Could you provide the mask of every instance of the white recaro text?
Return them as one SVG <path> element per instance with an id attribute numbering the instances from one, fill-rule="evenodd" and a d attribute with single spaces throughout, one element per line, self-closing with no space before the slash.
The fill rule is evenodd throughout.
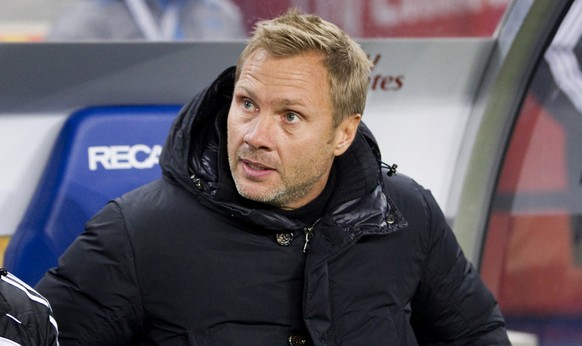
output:
<path id="1" fill-rule="evenodd" d="M 159 159 L 162 149 L 162 145 L 154 145 L 153 147 L 143 144 L 137 144 L 131 146 L 127 145 L 107 146 L 93 146 L 88 148 L 88 153 L 89 169 L 92 171 L 98 170 L 100 164 L 102 168 L 107 170 L 130 169 L 148 169 L 159 163 Z"/>

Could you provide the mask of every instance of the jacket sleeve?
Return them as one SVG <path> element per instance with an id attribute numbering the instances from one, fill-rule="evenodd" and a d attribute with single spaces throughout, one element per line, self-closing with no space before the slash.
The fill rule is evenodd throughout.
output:
<path id="1" fill-rule="evenodd" d="M 87 223 L 85 232 L 80 235 L 60 258 L 58 267 L 48 271 L 35 288 L 49 300 L 59 327 L 59 340 L 61 345 L 85 345 L 89 344 L 110 345 L 128 345 L 134 342 L 141 328 L 143 314 L 135 271 L 132 248 L 122 213 L 118 205 L 112 202 Z"/>
<path id="2" fill-rule="evenodd" d="M 58 327 L 52 313 L 49 302 L 31 287 L 14 275 L 10 273 L 4 268 L 0 268 L 0 345 L 16 344 L 47 346 L 54 346 L 58 345 L 57 341 L 58 333 Z"/>
<path id="3" fill-rule="evenodd" d="M 443 214 L 430 192 L 420 189 L 426 204 L 427 229 L 426 239 L 427 253 L 422 281 L 412 302 L 412 321 L 418 341 L 422 345 L 510 345 L 505 328 L 504 320 L 495 299 L 482 282 L 477 271 L 464 255 L 452 231 L 447 224 Z"/>

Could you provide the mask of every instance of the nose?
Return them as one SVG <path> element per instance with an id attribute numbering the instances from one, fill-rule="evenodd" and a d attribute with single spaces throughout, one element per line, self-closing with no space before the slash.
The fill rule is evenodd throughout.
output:
<path id="1" fill-rule="evenodd" d="M 270 150 L 272 146 L 272 141 L 274 117 L 264 114 L 260 114 L 251 121 L 244 137 L 245 143 L 255 149 L 259 149 Z"/>

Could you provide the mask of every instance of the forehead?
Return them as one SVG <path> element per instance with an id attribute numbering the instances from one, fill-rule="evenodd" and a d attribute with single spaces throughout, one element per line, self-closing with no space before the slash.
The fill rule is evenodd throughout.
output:
<path id="1" fill-rule="evenodd" d="M 276 57 L 261 49 L 259 49 L 249 55 L 242 67 L 239 79 L 237 82 L 236 87 L 259 92 L 262 88 L 270 94 L 280 93 L 287 94 L 304 94 L 309 98 L 323 98 L 329 101 L 329 84 L 328 73 L 323 62 L 324 57 L 322 53 L 316 52 L 310 52 L 287 57 Z"/>

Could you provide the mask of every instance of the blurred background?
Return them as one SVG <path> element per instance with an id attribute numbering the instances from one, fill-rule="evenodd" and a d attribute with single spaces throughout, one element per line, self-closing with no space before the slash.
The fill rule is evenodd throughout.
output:
<path id="1" fill-rule="evenodd" d="M 39 0 L 0 0 L 0 41 L 23 42 L 38 42 L 46 40 L 56 25 L 66 25 L 71 32 L 69 37 L 60 36 L 50 39 L 73 39 L 86 40 L 88 36 L 81 36 L 90 26 L 94 31 L 102 30 L 97 26 L 109 24 L 118 26 L 110 29 L 121 30 L 126 23 L 115 23 L 112 18 L 97 18 L 99 10 L 111 14 L 113 8 L 130 7 L 131 17 L 153 15 L 154 22 L 164 16 L 173 3 L 177 3 L 181 17 L 185 15 L 185 8 L 191 3 L 198 7 L 198 12 L 217 16 L 221 13 L 230 12 L 225 18 L 232 19 L 240 15 L 242 31 L 238 34 L 247 34 L 257 19 L 271 17 L 290 7 L 297 7 L 309 12 L 313 12 L 336 23 L 353 36 L 363 38 L 398 37 L 476 37 L 493 35 L 510 1 L 506 0 L 474 0 L 470 1 L 448 0 L 433 1 L 429 0 L 390 1 L 386 0 L 338 0 L 334 1 L 324 0 L 198 0 L 194 1 L 172 0 Z M 186 32 L 180 36 L 165 37 L 164 39 L 192 39 Z M 75 22 L 75 16 L 84 16 L 84 23 Z M 138 10 L 144 3 L 149 9 L 148 13 Z M 213 39 L 213 36 L 193 38 L 196 39 Z M 228 23 L 233 26 L 237 25 L 236 21 Z M 147 39 L 143 36 L 131 39 Z M 91 39 L 106 39 L 102 36 Z M 120 36 L 115 39 L 128 39 Z M 114 39 L 111 35 L 108 39 Z"/>

